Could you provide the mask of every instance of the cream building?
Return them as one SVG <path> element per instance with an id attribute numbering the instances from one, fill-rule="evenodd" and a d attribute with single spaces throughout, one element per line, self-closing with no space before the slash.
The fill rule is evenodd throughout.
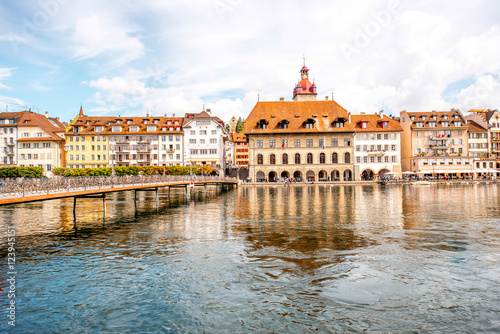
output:
<path id="1" fill-rule="evenodd" d="M 403 130 L 399 122 L 390 117 L 386 116 L 380 111 L 378 114 L 368 114 L 352 115 L 351 120 L 355 129 L 354 144 L 354 148 L 355 166 L 357 166 L 360 172 L 360 176 L 362 180 L 372 180 L 377 176 L 384 177 L 386 173 L 401 173 L 401 147 L 400 134 Z"/>
<path id="2" fill-rule="evenodd" d="M 350 113 L 334 101 L 316 101 L 316 84 L 311 84 L 308 78 L 308 70 L 305 65 L 300 71 L 301 79 L 294 89 L 293 101 L 286 101 L 282 98 L 275 102 L 258 102 L 245 121 L 244 132 L 247 136 L 249 141 L 249 177 L 254 181 L 260 182 L 284 180 L 305 181 L 324 181 L 335 180 L 350 181 L 359 179 L 359 171 L 355 170 L 353 155 L 353 149 L 354 129 L 350 120 Z"/>

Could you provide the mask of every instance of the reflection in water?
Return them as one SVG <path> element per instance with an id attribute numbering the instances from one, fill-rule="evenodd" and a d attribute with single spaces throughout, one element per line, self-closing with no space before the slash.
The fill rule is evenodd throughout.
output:
<path id="1" fill-rule="evenodd" d="M 498 185 L 380 187 L 376 186 L 336 186 L 313 185 L 300 187 L 241 188 L 217 197 L 214 189 L 198 189 L 188 200 L 180 189 L 169 198 L 162 192 L 159 208 L 154 193 L 139 193 L 136 211 L 131 193 L 116 193 L 107 202 L 107 214 L 104 220 L 101 199 L 78 200 L 76 223 L 73 219 L 73 200 L 69 199 L 0 208 L 2 252 L 5 256 L 7 223 L 11 221 L 16 225 L 19 281 L 17 285 L 18 321 L 14 332 L 303 332 L 311 331 L 334 332 L 386 331 L 451 332 L 457 329 L 467 332 L 491 332 L 499 329 L 500 267 L 498 261 L 500 250 Z M 0 301 L 4 306 L 8 297 L 2 292 Z M 0 330 L 8 328 L 3 321 Z"/>

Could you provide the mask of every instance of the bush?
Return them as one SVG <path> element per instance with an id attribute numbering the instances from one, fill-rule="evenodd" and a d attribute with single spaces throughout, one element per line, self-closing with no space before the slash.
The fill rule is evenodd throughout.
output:
<path id="1" fill-rule="evenodd" d="M 63 176 L 66 170 L 66 168 L 60 167 L 56 168 L 55 167 L 52 171 L 52 173 L 56 176 Z"/>
<path id="2" fill-rule="evenodd" d="M 13 166 L 9 167 L 1 167 L 0 170 L 0 178 L 15 178 L 22 177 L 31 178 L 42 177 L 44 176 L 44 172 L 42 167 L 22 167 Z"/>

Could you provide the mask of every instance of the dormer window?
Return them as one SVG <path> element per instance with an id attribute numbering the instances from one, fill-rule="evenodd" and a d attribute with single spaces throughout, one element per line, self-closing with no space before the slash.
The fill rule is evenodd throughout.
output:
<path id="1" fill-rule="evenodd" d="M 130 132 L 137 132 L 139 131 L 139 127 L 137 126 L 131 126 L 130 128 Z"/>
<path id="2" fill-rule="evenodd" d="M 122 127 L 120 126 L 113 126 L 112 128 L 112 132 L 121 132 Z"/>
<path id="3" fill-rule="evenodd" d="M 130 125 L 132 121 L 131 120 L 127 120 L 127 125 Z"/>
<path id="4" fill-rule="evenodd" d="M 121 124 L 122 120 L 121 119 L 117 119 L 116 123 L 117 121 L 117 124 Z"/>
<path id="5" fill-rule="evenodd" d="M 148 124 L 148 120 L 146 119 L 144 119 L 143 122 L 143 124 L 147 125 Z"/>
<path id="6" fill-rule="evenodd" d="M 156 130 L 156 126 L 152 125 L 148 125 L 150 126 L 147 126 L 147 132 L 155 132 Z"/>
<path id="7" fill-rule="evenodd" d="M 344 117 L 340 117 L 337 119 L 333 122 L 332 121 L 332 126 L 336 128 L 344 128 L 346 119 L 342 118 Z"/>
<path id="8" fill-rule="evenodd" d="M 264 119 L 260 120 L 257 124 L 257 128 L 260 129 L 267 129 L 268 122 Z"/>
<path id="9" fill-rule="evenodd" d="M 385 121 L 381 122 L 381 124 L 382 128 L 387 129 L 388 127 L 388 122 L 386 121 Z"/>
<path id="10" fill-rule="evenodd" d="M 410 116 L 411 121 L 412 120 L 415 120 L 415 116 Z"/>
<path id="11" fill-rule="evenodd" d="M 443 119 L 448 119 L 448 115 L 443 115 Z"/>
<path id="12" fill-rule="evenodd" d="M 179 121 L 177 120 L 173 123 L 176 125 L 180 124 L 179 123 Z"/>
<path id="13" fill-rule="evenodd" d="M 460 118 L 458 117 L 460 116 L 455 114 L 454 117 L 456 119 Z"/>
<path id="14" fill-rule="evenodd" d="M 426 116 L 424 115 L 422 115 L 421 118 L 422 120 L 426 120 Z"/>
<path id="15" fill-rule="evenodd" d="M 90 121 L 86 121 L 86 125 L 90 125 Z"/>
<path id="16" fill-rule="evenodd" d="M 364 121 L 363 120 L 360 124 L 362 129 L 366 129 L 367 127 L 368 122 Z"/>
<path id="17" fill-rule="evenodd" d="M 167 120 L 167 125 L 169 125 L 173 123 L 169 120 L 168 122 Z"/>
<path id="18" fill-rule="evenodd" d="M 80 133 L 80 127 L 76 126 L 75 128 L 74 126 L 74 133 Z"/>
<path id="19" fill-rule="evenodd" d="M 441 125 L 444 127 L 449 127 L 449 122 L 445 121 L 447 122 L 444 121 L 440 123 L 442 124 Z"/>
<path id="20" fill-rule="evenodd" d="M 281 129 L 288 129 L 289 121 L 285 120 L 283 120 L 278 123 L 278 128 Z"/>
<path id="21" fill-rule="evenodd" d="M 102 126 L 95 126 L 95 132 L 98 133 L 102 132 Z"/>
<path id="22" fill-rule="evenodd" d="M 429 127 L 436 127 L 436 122 L 428 122 Z"/>
<path id="23" fill-rule="evenodd" d="M 433 115 L 430 117 L 434 120 L 437 120 L 437 115 Z"/>
<path id="24" fill-rule="evenodd" d="M 416 122 L 415 125 L 417 127 L 424 127 L 424 123 L 422 122 Z"/>
<path id="25" fill-rule="evenodd" d="M 312 119 L 307 119 L 303 124 L 305 129 L 312 129 L 314 128 L 314 124 L 316 122 Z"/>
<path id="26" fill-rule="evenodd" d="M 454 126 L 458 127 L 462 126 L 462 122 L 458 121 L 454 121 L 453 124 L 454 122 Z"/>

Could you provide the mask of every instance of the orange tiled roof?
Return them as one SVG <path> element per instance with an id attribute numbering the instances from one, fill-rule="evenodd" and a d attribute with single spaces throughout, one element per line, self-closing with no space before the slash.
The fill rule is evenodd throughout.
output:
<path id="1" fill-rule="evenodd" d="M 248 140 L 246 135 L 241 133 L 231 133 L 231 138 L 230 140 L 234 142 L 247 142 Z"/>
<path id="2" fill-rule="evenodd" d="M 110 117 L 104 117 L 98 116 L 94 117 L 84 116 L 80 116 L 70 127 L 67 132 L 68 135 L 76 134 L 79 135 L 135 135 L 139 134 L 143 135 L 164 134 L 181 134 L 183 133 L 182 129 L 183 119 L 182 117 L 118 117 L 114 116 Z M 147 125 L 152 125 L 156 126 L 156 131 L 150 132 L 147 131 Z M 120 132 L 112 132 L 112 126 L 121 126 L 122 128 Z M 139 128 L 137 132 L 131 132 L 129 128 L 137 125 Z M 95 132 L 95 126 L 100 126 L 102 127 L 100 132 Z M 79 127 L 80 131 L 77 133 L 73 132 L 75 127 Z M 170 126 L 174 128 L 174 131 L 169 131 Z M 167 124 L 169 120 L 172 124 Z M 176 120 L 179 124 L 174 124 Z M 158 124 L 153 123 L 157 120 Z M 143 123 L 147 120 L 147 124 Z M 130 121 L 130 125 L 126 123 Z"/>
<path id="3" fill-rule="evenodd" d="M 403 131 L 402 127 L 399 122 L 385 115 L 384 114 L 382 119 L 379 114 L 363 114 L 359 115 L 351 115 L 351 121 L 354 126 L 355 132 L 396 132 Z M 387 128 L 383 128 L 382 122 L 387 122 Z M 366 122 L 366 128 L 362 128 L 362 122 Z"/>
<path id="4" fill-rule="evenodd" d="M 244 124 L 244 134 L 251 134 L 286 133 L 311 133 L 334 132 L 354 132 L 354 127 L 348 122 L 349 116 L 348 112 L 335 101 L 277 101 L 275 102 L 258 102 L 253 109 Z M 344 128 L 335 128 L 332 123 L 340 119 L 345 120 Z M 280 129 L 277 124 L 284 120 L 289 121 L 288 129 Z M 267 123 L 267 129 L 259 129 L 256 124 L 263 119 Z M 305 129 L 304 124 L 307 120 L 311 120 L 315 123 L 312 129 Z"/>
<path id="5" fill-rule="evenodd" d="M 407 112 L 409 117 L 415 117 L 412 121 L 412 127 L 416 129 L 424 129 L 426 128 L 435 130 L 436 129 L 443 129 L 464 128 L 468 127 L 465 119 L 461 112 L 457 109 L 453 109 L 449 111 L 442 111 L 420 112 Z M 462 122 L 462 126 L 455 126 L 453 122 L 457 120 Z M 433 122 L 437 123 L 435 127 L 430 127 L 428 122 Z M 423 127 L 418 127 L 414 124 L 418 122 L 423 123 Z M 441 122 L 447 122 L 449 123 L 447 127 L 443 126 Z M 459 118 L 455 118 L 456 115 Z"/>
<path id="6" fill-rule="evenodd" d="M 16 122 L 15 125 L 18 127 L 30 127 L 34 126 L 38 127 L 47 134 L 50 138 L 45 137 L 44 141 L 45 140 L 50 140 L 63 141 L 63 138 L 58 134 L 64 133 L 64 127 L 60 121 L 56 118 L 51 118 L 44 115 L 29 111 L 22 111 L 24 112 L 5 113 L 1 113 L 0 116 L 1 119 L 10 119 L 14 118 Z M 32 137 L 30 139 L 29 137 L 24 139 L 24 141 L 28 141 L 39 140 Z M 11 126 L 14 124 L 8 124 Z"/>

